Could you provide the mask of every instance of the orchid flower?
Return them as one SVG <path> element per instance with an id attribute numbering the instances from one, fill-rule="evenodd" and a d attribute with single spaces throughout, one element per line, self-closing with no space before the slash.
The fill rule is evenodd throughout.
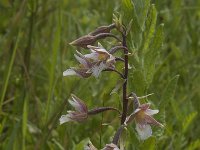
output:
<path id="1" fill-rule="evenodd" d="M 91 53 L 87 54 L 84 55 L 77 51 L 76 52 L 78 53 L 74 55 L 78 62 L 80 63 L 79 68 L 74 68 L 72 67 L 63 72 L 63 76 L 67 76 L 74 75 L 81 77 L 86 78 L 92 75 L 96 77 L 97 78 L 104 69 L 113 69 L 115 68 L 114 63 L 115 65 L 115 57 L 107 52 L 102 46 L 96 47 L 88 45 L 88 48 L 90 48 Z"/>
<path id="2" fill-rule="evenodd" d="M 160 110 L 155 110 L 149 109 L 150 105 L 150 103 L 146 103 L 146 104 L 139 105 L 137 109 L 126 119 L 125 123 L 128 123 L 134 119 L 136 124 L 136 130 L 141 140 L 145 140 L 151 136 L 152 134 L 152 130 L 150 125 L 154 125 L 158 126 L 163 127 L 163 125 L 157 121 L 152 117 L 153 115 L 158 113 L 159 111 Z"/>
<path id="3" fill-rule="evenodd" d="M 84 102 L 74 95 L 72 93 L 72 100 L 69 100 L 69 102 L 75 109 L 75 111 L 68 111 L 67 110 L 68 114 L 64 115 L 63 114 L 59 120 L 61 125 L 62 124 L 66 122 L 74 121 L 78 121 L 78 122 L 86 120 L 88 116 L 88 111 L 87 107 Z"/>

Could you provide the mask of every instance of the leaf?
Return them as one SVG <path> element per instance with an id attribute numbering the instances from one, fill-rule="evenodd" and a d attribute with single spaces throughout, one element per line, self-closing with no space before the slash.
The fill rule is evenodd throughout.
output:
<path id="1" fill-rule="evenodd" d="M 154 35 L 156 26 L 157 16 L 157 12 L 155 7 L 156 6 L 152 4 L 148 13 L 148 16 L 145 22 L 145 30 L 143 34 L 143 46 L 141 50 L 142 51 L 144 52 L 142 53 L 146 53 L 149 48 L 149 45 Z"/>
<path id="2" fill-rule="evenodd" d="M 144 23 L 147 16 L 147 14 L 150 4 L 150 0 L 133 0 L 133 2 L 135 5 L 136 10 L 138 17 L 138 21 L 142 29 L 144 28 Z"/>
<path id="3" fill-rule="evenodd" d="M 90 141 L 89 138 L 85 138 L 87 139 L 82 140 L 80 143 L 75 146 L 75 150 L 83 150 L 86 144 Z"/>
<path id="4" fill-rule="evenodd" d="M 130 90 L 135 92 L 136 93 L 138 94 L 136 95 L 143 95 L 145 92 L 147 85 L 147 84 L 144 77 L 143 72 L 139 69 L 134 71 L 133 71 L 131 75 L 130 74 L 129 82 L 128 82 Z"/>
<path id="5" fill-rule="evenodd" d="M 28 111 L 28 99 L 29 99 L 27 94 L 24 100 L 23 113 L 22 117 L 23 115 L 22 124 L 22 143 L 23 141 L 22 149 L 25 150 L 26 149 L 25 146 L 26 144 L 25 143 L 27 131 L 27 125 Z"/>
<path id="6" fill-rule="evenodd" d="M 54 138 L 53 137 L 52 142 L 56 143 L 54 144 L 59 148 L 57 149 L 64 150 L 66 149 Z"/>
<path id="7" fill-rule="evenodd" d="M 144 141 L 145 142 L 141 144 L 140 149 L 141 150 L 148 150 L 146 149 L 151 150 L 155 150 L 156 148 L 156 138 L 155 137 L 152 137 L 148 138 L 148 139 Z"/>
<path id="8" fill-rule="evenodd" d="M 129 33 L 128 39 L 133 40 L 135 45 L 137 45 L 137 47 L 140 45 L 141 35 L 140 35 L 142 30 L 141 29 L 140 25 L 138 21 L 138 16 L 137 16 L 134 4 L 131 0 L 122 0 L 122 9 L 123 19 L 123 23 L 127 26 L 132 19 L 133 21 L 130 34 Z"/>
<path id="9" fill-rule="evenodd" d="M 163 104 L 163 106 L 167 104 L 169 101 L 170 103 L 170 99 L 171 101 L 174 97 L 175 92 L 179 76 L 180 75 L 177 75 L 171 79 L 168 84 L 164 90 L 164 91 L 161 98 L 161 105 L 160 103 L 161 107 Z"/>
<path id="10" fill-rule="evenodd" d="M 118 80 L 118 82 L 116 84 L 115 88 L 111 91 L 110 95 L 114 94 L 114 93 L 118 94 L 117 93 L 121 88 L 126 80 L 122 79 Z"/>
<path id="11" fill-rule="evenodd" d="M 10 77 L 14 62 L 16 56 L 16 52 L 18 47 L 19 40 L 21 32 L 19 31 L 16 38 L 16 41 L 13 51 L 10 62 L 9 63 L 6 67 L 8 68 L 8 69 L 5 75 L 5 79 L 3 80 L 4 82 L 2 89 L 0 100 L 0 112 L 2 111 L 2 107 L 3 103 L 6 93 L 8 85 L 8 84 Z"/>
<path id="12" fill-rule="evenodd" d="M 198 139 L 194 141 L 190 143 L 190 144 L 187 148 L 187 150 L 195 150 L 200 149 L 200 139 Z"/>
<path id="13" fill-rule="evenodd" d="M 149 48 L 149 51 L 145 53 L 144 60 L 143 59 L 144 63 L 143 69 L 144 67 L 144 73 L 147 84 L 150 85 L 151 81 L 152 83 L 154 72 L 155 74 L 155 64 L 157 59 L 156 59 L 159 53 L 159 51 L 161 48 L 163 41 L 163 24 L 161 24 L 158 28 L 155 35 Z"/>
<path id="14" fill-rule="evenodd" d="M 186 116 L 185 119 L 184 119 L 182 124 L 183 132 L 186 132 L 189 127 L 197 115 L 199 113 L 196 111 L 194 112 L 193 112 Z"/>

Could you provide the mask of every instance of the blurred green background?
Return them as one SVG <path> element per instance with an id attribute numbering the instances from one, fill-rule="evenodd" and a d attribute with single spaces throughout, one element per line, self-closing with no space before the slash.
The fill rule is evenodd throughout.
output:
<path id="1" fill-rule="evenodd" d="M 94 108 L 100 106 L 113 106 L 121 109 L 121 94 L 110 94 L 118 79 L 117 74 L 104 72 L 98 80 L 93 77 L 86 79 L 81 79 L 77 77 L 63 77 L 62 72 L 68 68 L 77 64 L 73 55 L 76 49 L 68 45 L 68 43 L 102 25 L 108 25 L 112 23 L 113 12 L 117 15 L 121 13 L 125 25 L 133 18 L 132 30 L 128 38 L 129 51 L 135 54 L 129 57 L 131 69 L 129 73 L 129 92 L 134 91 L 139 96 L 152 93 L 155 94 L 144 101 L 152 102 L 152 107 L 161 110 L 155 118 L 165 125 L 165 129 L 153 128 L 153 136 L 145 141 L 138 141 L 134 123 L 123 134 L 123 138 L 128 150 L 141 149 L 181 149 L 191 150 L 200 149 L 200 128 L 199 123 L 200 117 L 199 113 L 200 101 L 200 0 L 133 0 L 134 5 L 130 5 L 129 0 L 24 0 L 0 0 L 0 7 L 0 105 L 0 149 L 7 150 L 13 149 L 17 150 L 41 149 L 80 150 L 89 138 L 97 148 L 102 148 L 105 144 L 110 142 L 120 122 L 116 113 L 106 112 L 90 118 L 82 124 L 74 123 L 67 123 L 60 126 L 59 121 L 61 114 L 65 114 L 71 107 L 67 101 L 71 93 L 75 94 L 86 102 L 89 108 Z M 114 45 L 113 40 L 108 39 L 102 43 L 107 49 Z"/>

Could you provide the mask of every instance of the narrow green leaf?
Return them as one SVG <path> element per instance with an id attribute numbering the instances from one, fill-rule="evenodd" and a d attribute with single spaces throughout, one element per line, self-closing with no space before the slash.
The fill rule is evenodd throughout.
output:
<path id="1" fill-rule="evenodd" d="M 24 101 L 23 112 L 22 127 L 22 150 L 23 150 L 27 149 L 25 147 L 26 134 L 27 128 L 27 124 L 28 110 L 28 96 L 26 96 Z"/>
<path id="2" fill-rule="evenodd" d="M 163 24 L 161 24 L 158 28 L 155 35 L 149 48 L 149 51 L 145 53 L 144 60 L 143 59 L 144 63 L 144 71 L 146 82 L 147 82 L 149 86 L 151 82 L 152 82 L 154 73 L 155 73 L 155 64 L 161 48 L 162 47 L 163 39 Z"/>
<path id="3" fill-rule="evenodd" d="M 5 150 L 12 150 L 14 145 L 15 140 L 17 136 L 17 134 L 19 130 L 21 122 L 20 121 L 16 123 L 12 126 L 14 126 L 12 130 L 12 132 L 9 138 L 9 140 L 6 146 Z"/>
<path id="4" fill-rule="evenodd" d="M 195 110 L 195 112 L 193 112 L 186 116 L 184 120 L 183 121 L 182 128 L 183 126 L 183 132 L 186 132 L 189 127 L 197 115 L 198 114 Z"/>
<path id="5" fill-rule="evenodd" d="M 190 143 L 190 144 L 187 148 L 187 150 L 196 150 L 200 148 L 200 139 L 198 139 L 194 141 Z"/>
<path id="6" fill-rule="evenodd" d="M 5 96 L 8 85 L 8 83 L 10 76 L 13 65 L 15 59 L 16 53 L 18 47 L 19 37 L 20 32 L 19 30 L 17 37 L 16 36 L 16 41 L 13 51 L 10 62 L 8 65 L 8 70 L 6 74 L 5 75 L 4 83 L 3 86 L 1 95 L 0 104 L 0 113 L 2 110 L 2 106 Z"/>
<path id="7" fill-rule="evenodd" d="M 140 35 L 142 30 L 141 29 L 140 25 L 138 21 L 138 17 L 135 9 L 134 3 L 130 0 L 122 0 L 122 7 L 123 21 L 126 26 L 128 25 L 131 20 L 133 20 L 133 21 L 130 34 L 129 34 L 128 38 L 134 41 L 134 44 L 138 47 L 140 45 L 141 35 Z"/>
<path id="8" fill-rule="evenodd" d="M 56 146 L 57 144 L 58 149 L 61 150 L 65 150 L 65 149 L 54 137 L 52 140 L 55 144 Z"/>
<path id="9" fill-rule="evenodd" d="M 161 103 L 161 107 L 163 104 L 163 107 L 166 103 L 170 102 L 170 99 L 171 101 L 174 97 L 175 92 L 179 76 L 180 75 L 177 75 L 171 79 L 168 84 L 164 90 L 163 95 L 162 93 Z"/>
<path id="10" fill-rule="evenodd" d="M 110 95 L 115 94 L 113 93 L 118 93 L 118 92 L 122 87 L 125 81 L 124 79 L 119 79 L 121 80 L 117 80 L 119 81 L 117 82 L 115 87 L 114 88 L 111 92 Z"/>
<path id="11" fill-rule="evenodd" d="M 144 43 L 142 48 L 141 51 L 143 51 L 145 53 L 148 51 L 149 47 L 149 45 L 154 35 L 156 26 L 157 16 L 157 12 L 155 7 L 156 6 L 152 4 L 149 11 L 148 16 L 145 23 L 145 30 L 143 34 L 143 43 Z"/>
<path id="12" fill-rule="evenodd" d="M 135 91 L 133 92 L 137 93 L 137 95 L 143 95 L 145 92 L 147 85 L 147 83 L 146 82 L 142 71 L 138 69 L 138 70 L 133 71 L 131 75 L 130 76 L 128 84 L 129 84 L 130 91 Z"/>
<path id="13" fill-rule="evenodd" d="M 147 17 L 147 13 L 150 5 L 150 0 L 133 0 L 133 2 L 135 5 L 136 11 L 138 16 L 138 20 L 140 25 L 142 29 L 144 29 L 144 25 L 146 17 Z"/>
<path id="14" fill-rule="evenodd" d="M 57 23 L 56 30 L 53 43 L 52 55 L 50 71 L 49 80 L 49 87 L 47 103 L 45 114 L 45 123 L 48 119 L 48 115 L 50 110 L 50 103 L 52 99 L 52 95 L 55 81 L 54 82 L 55 78 L 55 71 L 56 73 L 55 68 L 56 70 L 57 57 L 60 44 L 60 40 L 61 26 L 61 18 L 59 10 L 57 13 L 58 14 Z"/>
<path id="15" fill-rule="evenodd" d="M 80 150 L 85 148 L 83 147 L 90 141 L 89 138 L 87 138 L 83 140 L 78 144 L 76 144 L 75 149 L 79 150 L 80 148 Z"/>
<path id="16" fill-rule="evenodd" d="M 151 150 L 155 150 L 156 148 L 156 138 L 155 137 L 152 137 L 148 138 L 148 139 L 143 142 L 145 143 L 141 143 L 140 150 L 148 150 L 146 149 Z"/>

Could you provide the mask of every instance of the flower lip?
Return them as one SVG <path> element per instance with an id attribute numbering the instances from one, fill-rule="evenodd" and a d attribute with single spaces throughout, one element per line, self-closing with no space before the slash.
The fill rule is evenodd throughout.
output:
<path id="1" fill-rule="evenodd" d="M 136 130 L 138 134 L 140 139 L 142 140 L 146 140 L 148 138 L 152 135 L 152 131 L 151 126 L 147 124 L 142 126 L 140 124 L 136 124 Z"/>

